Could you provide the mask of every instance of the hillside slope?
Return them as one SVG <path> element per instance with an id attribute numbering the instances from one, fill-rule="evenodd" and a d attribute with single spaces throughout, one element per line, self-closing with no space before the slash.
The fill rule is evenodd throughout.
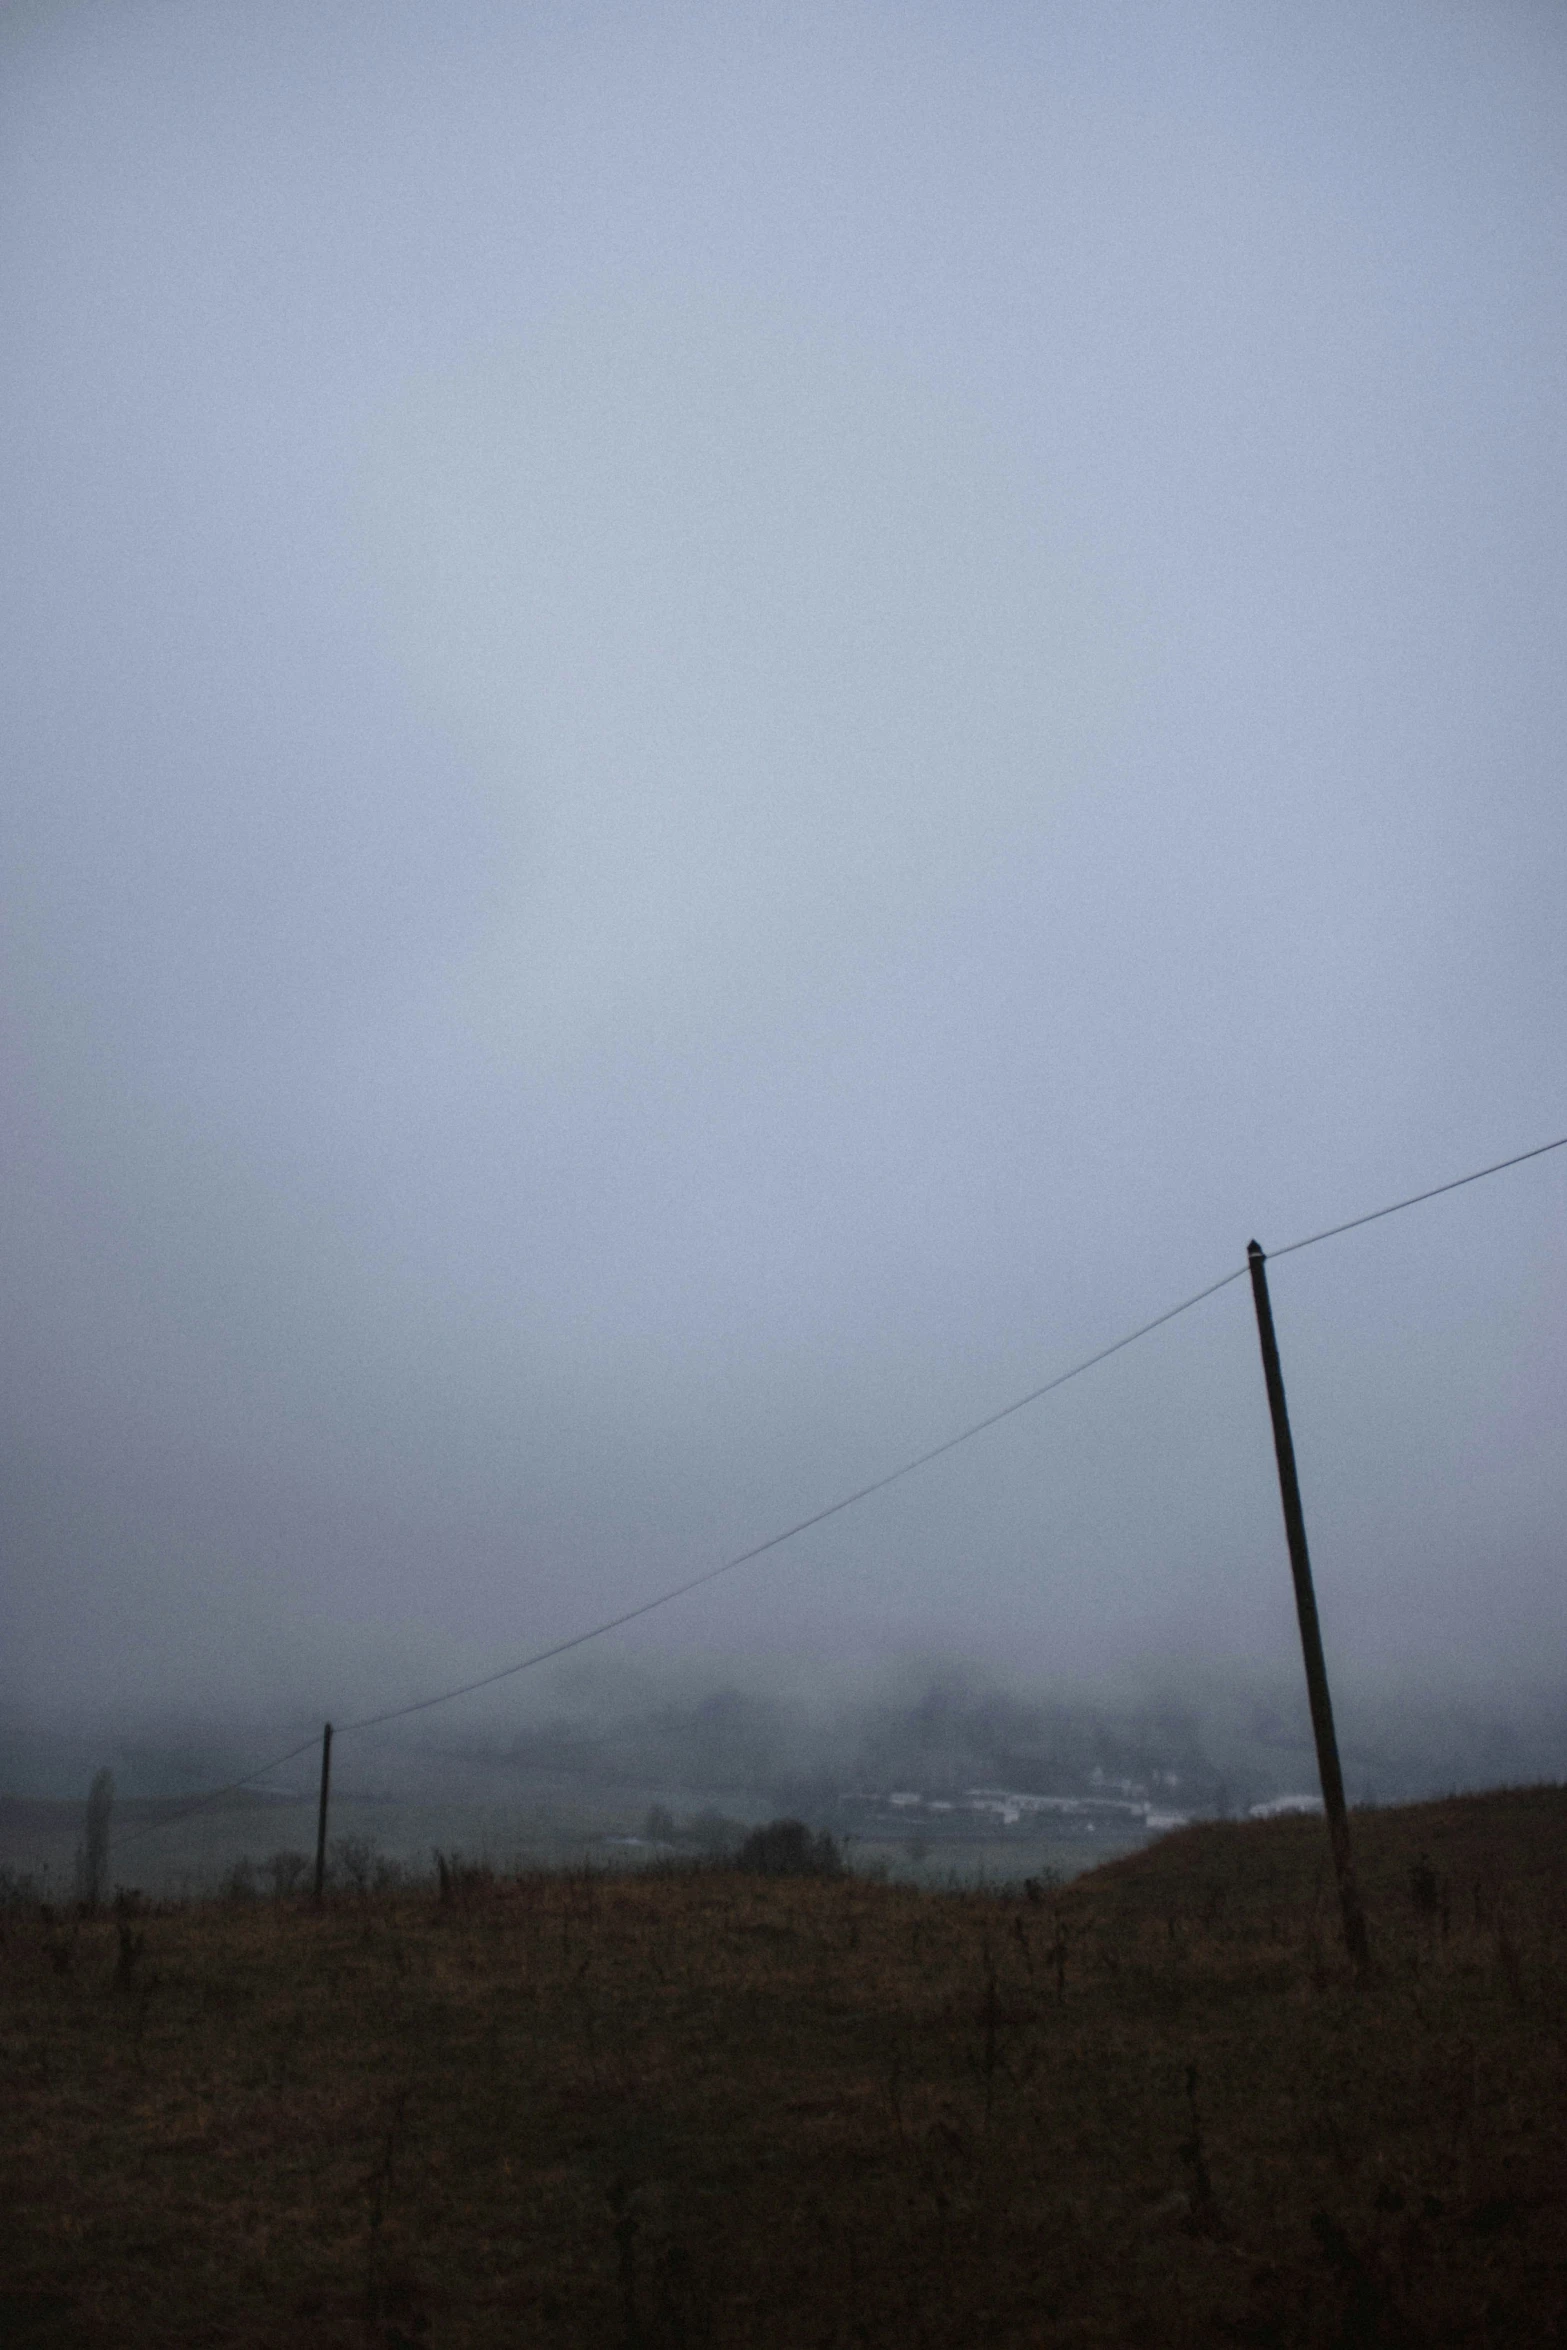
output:
<path id="1" fill-rule="evenodd" d="M 16 1909 L 5 1914 L 0 2196 L 11 2212 L 0 2303 L 9 2340 L 41 2344 L 758 2345 L 1557 2343 L 1567 2299 L 1567 2057 L 1562 2026 L 1567 1929 L 1567 1792 L 1553 1787 L 1356 1815 L 1377 1971 L 1357 1986 L 1339 1956 L 1320 1821 L 1199 1827 L 1069 1885 L 1005 1897 L 710 1872 L 629 1877 L 452 1875 L 445 1889 L 303 1906 L 255 1901 L 88 1922 Z"/>

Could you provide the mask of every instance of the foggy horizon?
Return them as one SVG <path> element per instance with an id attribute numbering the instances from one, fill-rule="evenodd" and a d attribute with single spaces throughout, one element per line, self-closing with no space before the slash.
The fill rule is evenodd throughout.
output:
<path id="1" fill-rule="evenodd" d="M 1096 7 L 203 8 L 35 2 L 0 26 L 0 494 L 12 556 L 6 586 L 3 1639 L 6 1737 L 242 1735 L 408 1703 L 585 1631 L 884 1475 L 1243 1262 L 1564 1132 L 1564 350 L 1567 28 L 1545 9 Z M 1244 1281 L 864 1504 L 599 1643 L 600 1676 L 530 1675 L 434 1716 L 453 1743 L 499 1739 L 577 1691 L 763 1689 L 826 1718 L 930 1672 L 1028 1692 L 1225 1694 L 1299 1686 L 1299 1650 L 1250 1297 Z M 1329 1662 L 1347 1715 L 1428 1695 L 1536 1730 L 1562 1692 L 1567 1151 L 1270 1267 Z"/>

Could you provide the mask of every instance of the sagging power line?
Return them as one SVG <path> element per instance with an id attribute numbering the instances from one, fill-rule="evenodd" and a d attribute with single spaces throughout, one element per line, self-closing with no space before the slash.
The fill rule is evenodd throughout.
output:
<path id="1" fill-rule="evenodd" d="M 1195 1308 L 1249 1273 L 1251 1258 L 1070 1367 L 883 1474 L 742 1551 L 622 1612 L 463 1684 L 326 1729 L 323 1739 L 323 1794 L 318 1831 L 317 1878 L 320 1882 L 326 1827 L 325 1785 L 332 1739 L 381 1726 L 450 1703 L 550 1662 L 651 1614 L 749 1564 L 885 1490 L 1021 1412 Z M 1274 1258 L 1291 1255 L 1566 1147 L 1567 1134 L 1267 1252 Z M 121 1847 L 184 1820 L 235 1794 L 318 1745 L 315 1734 L 281 1755 L 120 1840 Z"/>

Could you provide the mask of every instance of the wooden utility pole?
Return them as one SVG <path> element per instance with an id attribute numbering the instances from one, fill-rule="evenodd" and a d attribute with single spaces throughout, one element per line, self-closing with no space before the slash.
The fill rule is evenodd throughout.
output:
<path id="1" fill-rule="evenodd" d="M 331 1751 L 333 1731 L 328 1721 L 323 1728 L 318 1818 L 318 1827 L 314 1881 L 314 1900 L 318 1907 L 323 1901 L 324 1893 Z"/>
<path id="2" fill-rule="evenodd" d="M 1367 1932 L 1354 1866 L 1340 1763 L 1286 1401 L 1262 1248 L 1252 1239 L 1247 1252 L 1268 1399 L 1271 1414 L 1285 1528 L 1293 1580 L 1320 1780 L 1338 1885 L 1346 1949 L 1359 1972 L 1370 1963 Z"/>

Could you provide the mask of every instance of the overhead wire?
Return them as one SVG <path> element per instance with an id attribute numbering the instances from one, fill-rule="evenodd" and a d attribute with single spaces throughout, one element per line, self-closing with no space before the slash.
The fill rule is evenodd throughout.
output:
<path id="1" fill-rule="evenodd" d="M 1241 1278 L 1247 1269 L 1242 1265 L 1106 1347 L 881 1476 L 702 1573 L 586 1631 L 461 1686 L 343 1726 L 344 1732 L 374 1727 L 450 1701 L 524 1672 L 650 1613 L 760 1557 L 888 1487 L 1034 1403 Z"/>
<path id="2" fill-rule="evenodd" d="M 1289 1255 L 1475 1182 L 1567 1146 L 1567 1135 L 1447 1182 L 1266 1253 L 1271 1259 Z"/>
<path id="3" fill-rule="evenodd" d="M 117 1849 L 138 1841 L 144 1836 L 177 1824 L 230 1795 L 244 1791 L 271 1771 L 315 1748 L 320 1734 L 314 1734 L 281 1755 L 217 1789 L 194 1799 L 179 1811 L 164 1814 L 115 1837 Z"/>
<path id="4" fill-rule="evenodd" d="M 715 1581 L 883 1490 L 1022 1410 L 1170 1322 L 1243 1276 L 1248 1268 L 1241 1265 L 1073 1366 L 879 1477 L 755 1545 L 612 1618 L 495 1671 L 441 1693 L 346 1724 L 338 1734 L 378 1726 L 455 1700 L 559 1657 Z M 1567 1145 L 1566 1136 L 1266 1253 L 1271 1257 L 1286 1256 Z"/>
<path id="5" fill-rule="evenodd" d="M 578 1633 L 465 1683 L 334 1727 L 335 1737 L 386 1725 L 493 1686 L 568 1653 L 644 1617 L 766 1555 L 877 1494 L 1012 1417 L 1176 1319 L 1246 1275 L 1248 1267 L 1241 1264 L 1104 1347 L 874 1479 L 720 1563 Z M 1567 1135 L 1264 1253 L 1271 1259 L 1285 1257 L 1567 1146 Z M 117 1840 L 122 1844 L 186 1818 L 236 1792 L 315 1746 L 314 1735 L 289 1752 L 170 1815 Z"/>

